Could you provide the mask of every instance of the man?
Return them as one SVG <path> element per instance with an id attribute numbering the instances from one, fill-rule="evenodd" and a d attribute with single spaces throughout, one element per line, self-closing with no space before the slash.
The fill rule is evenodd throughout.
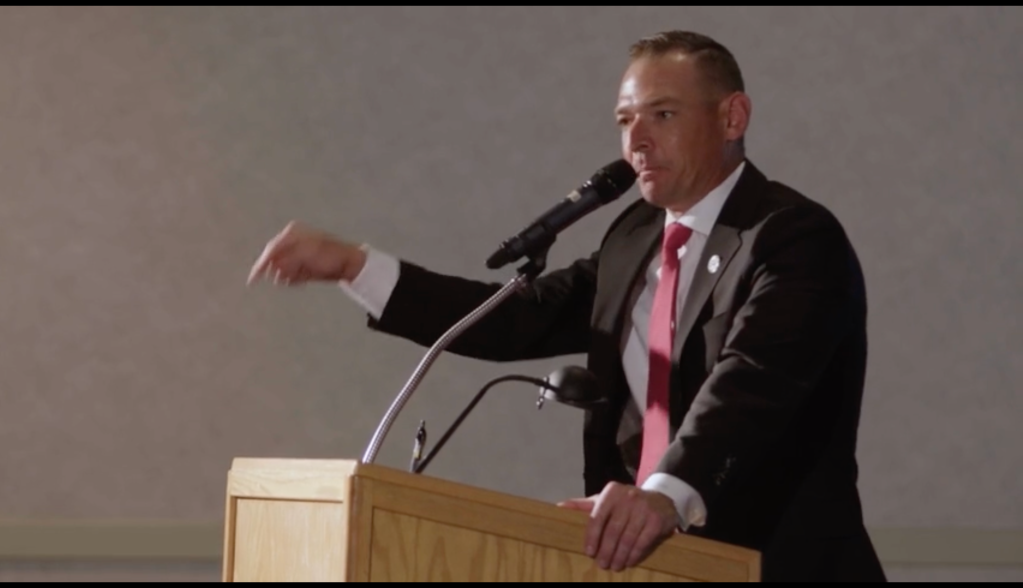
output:
<path id="1" fill-rule="evenodd" d="M 863 525 L 855 453 L 866 358 L 866 300 L 861 269 L 840 223 L 822 206 L 762 174 L 745 156 L 744 137 L 752 111 L 739 68 L 729 51 L 704 35 L 675 31 L 640 40 L 631 49 L 616 108 L 624 158 L 636 169 L 641 197 L 613 221 L 593 255 L 540 277 L 527 291 L 511 298 L 455 340 L 449 351 L 486 360 L 509 361 L 587 352 L 589 368 L 597 375 L 612 401 L 586 413 L 584 432 L 585 497 L 564 501 L 562 506 L 591 514 L 585 547 L 602 568 L 618 570 L 638 564 L 664 539 L 678 530 L 762 551 L 764 581 L 883 581 L 885 577 Z M 250 281 L 265 275 L 285 284 L 321 280 L 339 283 L 369 311 L 369 326 L 428 346 L 500 287 L 441 274 L 293 223 L 269 243 L 250 273 Z"/>

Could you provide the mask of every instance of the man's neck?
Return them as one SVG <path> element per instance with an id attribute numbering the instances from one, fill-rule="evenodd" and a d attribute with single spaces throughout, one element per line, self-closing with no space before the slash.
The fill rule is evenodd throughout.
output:
<path id="1" fill-rule="evenodd" d="M 736 169 L 744 160 L 744 155 L 740 153 L 737 157 L 730 159 L 720 170 L 709 187 L 702 191 L 697 195 L 677 204 L 668 206 L 666 211 L 673 219 L 677 219 L 691 209 L 725 181 Z"/>

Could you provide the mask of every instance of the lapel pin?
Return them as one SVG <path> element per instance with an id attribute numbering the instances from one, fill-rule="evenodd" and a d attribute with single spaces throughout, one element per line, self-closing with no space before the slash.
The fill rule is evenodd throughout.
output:
<path id="1" fill-rule="evenodd" d="M 719 268 L 720 264 L 720 257 L 717 255 L 713 255 L 710 259 L 708 263 L 708 271 L 712 274 L 716 273 Z"/>

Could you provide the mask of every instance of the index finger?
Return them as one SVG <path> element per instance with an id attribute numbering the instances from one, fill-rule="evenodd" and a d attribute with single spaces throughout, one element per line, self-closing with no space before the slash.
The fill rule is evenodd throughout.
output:
<path id="1" fill-rule="evenodd" d="M 250 285 L 256 280 L 256 278 L 266 272 L 270 262 L 271 250 L 269 246 L 268 246 L 261 255 L 259 259 L 255 262 L 251 269 L 247 279 L 247 284 Z"/>
<path id="2" fill-rule="evenodd" d="M 279 255 L 286 249 L 289 244 L 286 233 L 282 233 L 270 241 L 265 247 L 261 255 L 254 264 L 247 279 L 247 283 L 250 284 L 254 281 L 256 277 L 266 271 L 273 258 Z"/>

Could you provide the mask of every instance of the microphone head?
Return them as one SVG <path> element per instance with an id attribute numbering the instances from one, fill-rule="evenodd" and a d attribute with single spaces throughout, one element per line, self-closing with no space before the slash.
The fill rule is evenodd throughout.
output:
<path id="1" fill-rule="evenodd" d="M 544 399 L 553 400 L 566 405 L 584 409 L 606 402 L 607 398 L 603 396 L 596 376 L 587 369 L 577 366 L 566 366 L 555 371 L 543 380 L 544 384 L 539 391 Z"/>
<path id="2" fill-rule="evenodd" d="M 603 167 L 591 177 L 588 183 L 596 193 L 603 205 L 615 200 L 629 190 L 635 182 L 638 175 L 630 163 L 622 158 Z"/>

